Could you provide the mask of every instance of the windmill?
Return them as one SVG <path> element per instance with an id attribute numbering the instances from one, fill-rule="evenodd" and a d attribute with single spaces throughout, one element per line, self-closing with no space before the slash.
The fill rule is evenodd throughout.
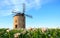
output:
<path id="1" fill-rule="evenodd" d="M 25 28 L 25 16 L 32 18 L 32 16 L 25 14 L 25 4 L 23 2 L 23 12 L 22 13 L 19 11 L 14 10 L 16 11 L 12 11 L 12 13 L 15 13 L 14 18 L 13 27 L 14 29 L 18 29 Z"/>

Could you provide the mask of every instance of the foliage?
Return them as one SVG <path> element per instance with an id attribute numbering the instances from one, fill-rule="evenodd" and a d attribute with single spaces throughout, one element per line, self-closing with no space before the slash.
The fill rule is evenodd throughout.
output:
<path id="1" fill-rule="evenodd" d="M 14 38 L 15 36 L 13 35 L 17 33 L 20 34 L 16 37 L 21 38 L 60 38 L 60 29 L 47 29 L 43 32 L 42 33 L 42 29 L 38 28 L 39 29 L 27 29 L 29 30 L 25 29 L 21 30 L 22 29 L 18 30 L 10 30 L 9 32 L 5 31 L 8 29 L 0 29 L 0 38 Z"/>

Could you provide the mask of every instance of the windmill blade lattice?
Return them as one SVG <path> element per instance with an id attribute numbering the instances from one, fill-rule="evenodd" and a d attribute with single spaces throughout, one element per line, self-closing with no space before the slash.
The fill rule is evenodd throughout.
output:
<path id="1" fill-rule="evenodd" d="M 32 18 L 32 16 L 25 14 L 25 16 Z"/>

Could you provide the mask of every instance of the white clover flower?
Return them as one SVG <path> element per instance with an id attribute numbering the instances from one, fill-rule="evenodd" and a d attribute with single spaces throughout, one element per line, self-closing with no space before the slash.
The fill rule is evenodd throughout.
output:
<path id="1" fill-rule="evenodd" d="M 11 30 L 8 29 L 5 31 L 9 32 Z"/>
<path id="2" fill-rule="evenodd" d="M 51 36 L 51 34 L 47 35 L 50 36 Z"/>
<path id="3" fill-rule="evenodd" d="M 40 29 L 43 31 L 41 32 L 44 32 L 48 29 L 45 28 Z"/>
<path id="4" fill-rule="evenodd" d="M 36 28 L 33 28 L 33 31 L 36 31 Z"/>
<path id="5" fill-rule="evenodd" d="M 26 33 L 26 30 L 25 30 L 21 33 L 24 34 Z"/>
<path id="6" fill-rule="evenodd" d="M 14 37 L 18 37 L 20 34 L 21 33 L 18 33 L 14 34 Z"/>

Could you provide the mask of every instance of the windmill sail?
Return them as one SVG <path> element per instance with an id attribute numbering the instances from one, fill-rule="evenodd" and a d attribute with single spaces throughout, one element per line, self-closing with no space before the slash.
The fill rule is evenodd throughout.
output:
<path id="1" fill-rule="evenodd" d="M 25 16 L 32 18 L 32 16 L 25 14 Z"/>
<path id="2" fill-rule="evenodd" d="M 25 3 L 23 3 L 23 13 L 25 13 Z"/>

